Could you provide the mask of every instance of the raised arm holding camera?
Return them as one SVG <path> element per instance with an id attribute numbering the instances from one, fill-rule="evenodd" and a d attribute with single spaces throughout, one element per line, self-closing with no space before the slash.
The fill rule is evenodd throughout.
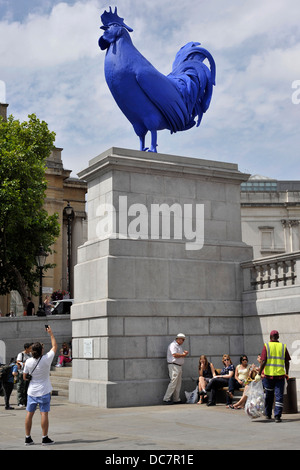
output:
<path id="1" fill-rule="evenodd" d="M 52 388 L 50 380 L 50 369 L 57 350 L 57 343 L 51 328 L 47 325 L 46 331 L 50 336 L 52 348 L 50 350 L 47 354 L 43 354 L 44 348 L 43 344 L 37 342 L 32 345 L 32 358 L 28 359 L 25 364 L 23 376 L 24 380 L 29 380 L 27 407 L 26 406 L 27 413 L 25 423 L 25 431 L 26 435 L 25 440 L 25 445 L 32 445 L 34 443 L 31 437 L 31 430 L 33 417 L 38 404 L 39 406 L 41 415 L 42 441 L 42 445 L 46 445 L 53 444 L 53 442 L 48 436 L 49 421 L 48 416 L 50 409 L 51 394 Z"/>

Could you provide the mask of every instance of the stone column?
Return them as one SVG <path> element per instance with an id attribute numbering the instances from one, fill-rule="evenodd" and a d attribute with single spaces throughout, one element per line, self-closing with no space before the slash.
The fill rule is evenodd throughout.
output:
<path id="1" fill-rule="evenodd" d="M 284 240 L 285 248 L 285 252 L 290 252 L 291 250 L 289 232 L 289 227 L 288 220 L 284 219 L 282 219 L 281 222 L 283 228 L 284 234 Z"/>
<path id="2" fill-rule="evenodd" d="M 166 357 L 167 346 L 180 331 L 187 335 L 185 347 L 190 353 L 184 364 L 182 394 L 193 387 L 190 377 L 197 376 L 199 355 L 205 354 L 211 359 L 218 359 L 218 365 L 223 352 L 238 357 L 243 351 L 243 325 L 241 304 L 242 282 L 240 262 L 252 259 L 252 249 L 243 243 L 241 238 L 240 183 L 249 177 L 239 172 L 236 165 L 199 159 L 112 148 L 90 161 L 88 168 L 78 175 L 88 182 L 88 240 L 78 251 L 78 261 L 74 276 L 75 303 L 71 314 L 73 334 L 73 376 L 70 382 L 70 401 L 102 407 L 111 407 L 152 405 L 161 403 L 168 381 Z"/>
<path id="3" fill-rule="evenodd" d="M 299 220 L 289 220 L 290 233 L 291 247 L 291 251 L 299 251 Z"/>

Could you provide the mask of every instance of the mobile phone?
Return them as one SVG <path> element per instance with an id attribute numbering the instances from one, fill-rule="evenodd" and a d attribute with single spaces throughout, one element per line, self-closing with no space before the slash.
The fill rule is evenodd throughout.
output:
<path id="1" fill-rule="evenodd" d="M 45 326 L 46 331 L 49 327 L 49 325 L 45 325 Z"/>

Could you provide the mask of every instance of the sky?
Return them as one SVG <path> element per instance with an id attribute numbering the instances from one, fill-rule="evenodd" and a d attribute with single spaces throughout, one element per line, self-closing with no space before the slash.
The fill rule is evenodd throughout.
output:
<path id="1" fill-rule="evenodd" d="M 99 49 L 98 40 L 102 33 L 100 15 L 110 6 L 118 6 L 118 13 L 133 30 L 131 37 L 136 48 L 163 74 L 170 74 L 176 53 L 188 41 L 198 42 L 211 53 L 216 63 L 216 83 L 211 104 L 199 127 L 171 135 L 168 130 L 158 131 L 158 152 L 238 164 L 239 171 L 282 180 L 300 180 L 300 0 L 197 0 L 117 0 L 113 3 L 105 3 L 101 0 L 42 0 L 0 0 L 0 102 L 9 103 L 8 112 L 21 121 L 27 120 L 29 114 L 35 113 L 39 119 L 47 122 L 51 131 L 56 133 L 56 146 L 63 148 L 62 156 L 65 169 L 71 169 L 73 177 L 88 166 L 88 161 L 112 147 L 118 147 L 139 150 L 139 141 L 130 123 L 118 108 L 105 82 L 104 71 L 105 52 Z"/>

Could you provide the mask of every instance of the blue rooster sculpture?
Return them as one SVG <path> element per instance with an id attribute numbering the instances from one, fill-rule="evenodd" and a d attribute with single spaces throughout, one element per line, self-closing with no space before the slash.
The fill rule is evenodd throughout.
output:
<path id="1" fill-rule="evenodd" d="M 104 33 L 99 40 L 99 47 L 103 50 L 107 50 L 105 60 L 105 77 L 109 88 L 117 104 L 123 113 L 131 123 L 140 141 L 140 150 L 144 151 L 157 152 L 157 131 L 167 129 L 172 133 L 191 129 L 195 124 L 199 126 L 203 115 L 209 107 L 215 82 L 215 62 L 211 55 L 206 49 L 199 47 L 200 43 L 190 42 L 183 46 L 176 55 L 171 74 L 166 76 L 162 74 L 152 66 L 150 62 L 136 49 L 131 40 L 129 33 L 133 31 L 117 13 L 117 7 L 113 13 L 111 7 L 109 11 L 105 11 L 101 16 Z M 151 148 L 145 148 L 145 138 L 148 131 L 151 131 Z M 210 68 L 203 63 L 206 58 L 208 60 Z"/>

